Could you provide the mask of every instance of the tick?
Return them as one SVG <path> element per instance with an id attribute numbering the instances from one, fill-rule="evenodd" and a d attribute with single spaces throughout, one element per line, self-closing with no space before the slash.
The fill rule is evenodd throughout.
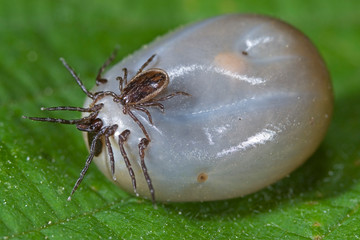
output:
<path id="1" fill-rule="evenodd" d="M 157 39 L 116 64 L 103 74 L 104 70 L 113 59 L 114 53 L 100 69 L 94 89 L 88 92 L 72 69 L 63 61 L 87 96 L 83 108 L 67 108 L 63 110 L 83 111 L 83 118 L 69 123 L 75 124 L 82 131 L 90 153 L 86 165 L 75 186 L 74 191 L 83 177 L 92 159 L 107 178 L 129 193 L 137 192 L 139 196 L 155 200 L 154 190 L 156 190 L 156 201 L 175 202 L 220 200 L 238 197 L 255 192 L 288 175 L 312 155 L 323 139 L 330 122 L 333 106 L 333 96 L 330 78 L 326 65 L 316 48 L 306 36 L 294 27 L 280 20 L 265 16 L 246 14 L 231 14 L 208 19 L 177 30 Z M 175 95 L 188 95 L 192 97 L 179 96 L 169 99 Z M 128 75 L 134 76 L 132 80 L 127 81 Z M 148 57 L 157 52 L 156 57 Z M 60 123 L 66 120 L 53 120 Z M 165 107 L 167 113 L 161 114 Z"/>
<path id="2" fill-rule="evenodd" d="M 72 106 L 43 108 L 41 110 L 54 111 L 76 111 L 90 113 L 81 119 L 70 120 L 55 118 L 23 117 L 36 121 L 41 121 L 65 124 L 74 124 L 81 131 L 87 132 L 90 145 L 90 153 L 82 170 L 79 177 L 74 186 L 68 199 L 69 201 L 82 181 L 94 157 L 99 155 L 102 149 L 102 145 L 105 144 L 110 162 L 112 178 L 116 182 L 115 171 L 115 164 L 113 151 L 110 139 L 115 133 L 119 126 L 115 124 L 106 125 L 98 116 L 105 104 L 98 102 L 105 97 L 112 97 L 112 101 L 122 106 L 122 114 L 130 116 L 135 123 L 139 126 L 145 137 L 140 140 L 138 147 L 142 171 L 148 186 L 153 203 L 155 204 L 155 191 L 145 163 L 145 151 L 149 144 L 151 139 L 143 124 L 133 112 L 134 109 L 145 113 L 151 125 L 153 124 L 152 117 L 147 107 L 155 107 L 164 113 L 164 106 L 161 102 L 178 95 L 190 96 L 190 94 L 180 91 L 174 92 L 166 96 L 158 97 L 167 87 L 169 83 L 169 76 L 164 70 L 157 68 L 153 68 L 143 71 L 156 56 L 155 53 L 144 63 L 132 78 L 128 81 L 128 72 L 127 68 L 123 68 L 123 75 L 116 78 L 119 84 L 118 86 L 120 94 L 113 91 L 101 91 L 93 93 L 88 91 L 76 73 L 67 63 L 63 58 L 60 59 L 82 90 L 92 101 L 89 107 L 85 108 L 81 107 L 70 107 Z M 137 186 L 135 175 L 126 152 L 124 146 L 131 132 L 129 129 L 125 129 L 118 135 L 118 145 L 132 181 L 133 190 L 136 195 Z M 101 76 L 108 65 L 110 65 L 116 55 L 116 49 L 99 70 L 96 79 L 96 85 L 105 84 L 109 81 Z"/>

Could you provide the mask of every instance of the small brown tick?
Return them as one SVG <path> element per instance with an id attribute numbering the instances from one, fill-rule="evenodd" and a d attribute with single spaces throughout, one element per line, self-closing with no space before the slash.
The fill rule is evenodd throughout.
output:
<path id="1" fill-rule="evenodd" d="M 42 108 L 42 110 L 54 111 L 63 110 L 85 112 L 89 112 L 89 115 L 79 119 L 70 120 L 54 118 L 24 117 L 32 120 L 39 121 L 52 122 L 64 124 L 75 124 L 80 131 L 88 132 L 88 136 L 90 147 L 90 153 L 87 159 L 84 167 L 69 196 L 68 201 L 77 189 L 82 181 L 94 157 L 101 153 L 103 142 L 104 141 L 107 148 L 110 161 L 111 171 L 114 181 L 115 179 L 115 164 L 113 151 L 109 138 L 114 135 L 118 127 L 117 123 L 106 127 L 98 115 L 105 104 L 102 103 L 96 104 L 101 99 L 107 96 L 112 97 L 114 102 L 121 104 L 123 114 L 130 116 L 140 128 L 145 136 L 138 145 L 142 170 L 150 192 L 153 203 L 155 203 L 155 191 L 145 163 L 145 150 L 151 140 L 149 135 L 144 126 L 133 113 L 132 110 L 136 110 L 144 112 L 147 116 L 150 123 L 153 124 L 151 115 L 146 107 L 157 107 L 164 113 L 164 106 L 159 102 L 167 100 L 177 95 L 184 95 L 189 96 L 189 94 L 184 92 L 179 91 L 160 98 L 155 98 L 169 85 L 169 76 L 164 70 L 157 68 L 153 68 L 143 71 L 154 58 L 155 53 L 143 64 L 132 79 L 128 82 L 127 78 L 128 74 L 127 68 L 123 68 L 123 77 L 118 76 L 120 94 L 110 91 L 101 91 L 93 93 L 88 91 L 74 70 L 68 65 L 64 59 L 60 59 L 64 65 L 74 78 L 82 90 L 93 101 L 88 108 L 64 106 L 58 107 Z M 132 181 L 134 191 L 136 194 L 136 182 L 135 175 L 130 162 L 124 148 L 124 144 L 130 134 L 130 130 L 126 129 L 118 136 L 118 144 L 125 163 Z M 107 79 L 102 78 L 102 74 L 107 66 L 112 62 L 116 54 L 116 49 L 99 70 L 96 79 L 96 85 L 107 84 Z"/>

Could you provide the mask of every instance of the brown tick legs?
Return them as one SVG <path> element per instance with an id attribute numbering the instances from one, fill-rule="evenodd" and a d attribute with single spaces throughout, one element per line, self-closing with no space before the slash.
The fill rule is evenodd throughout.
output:
<path id="1" fill-rule="evenodd" d="M 115 173 L 115 164 L 113 152 L 109 138 L 109 137 L 114 135 L 115 132 L 118 127 L 118 125 L 113 125 L 108 128 L 108 129 L 105 133 L 105 144 L 108 150 L 108 155 L 110 159 L 111 172 L 113 180 L 115 181 L 116 180 Z"/>
<path id="2" fill-rule="evenodd" d="M 155 197 L 155 191 L 153 187 L 152 182 L 149 175 L 147 171 L 147 167 L 146 167 L 144 159 L 145 153 L 144 153 L 149 143 L 148 139 L 144 138 L 142 138 L 138 146 L 139 148 L 139 152 L 141 163 L 142 170 L 146 181 L 150 192 L 152 201 L 154 206 L 156 206 Z"/>
<path id="3" fill-rule="evenodd" d="M 143 125 L 138 119 L 132 112 L 129 108 L 124 107 L 123 111 L 125 115 L 126 114 L 130 114 L 128 115 L 136 122 L 143 132 L 149 142 L 151 141 L 149 136 L 144 126 Z"/>
<path id="4" fill-rule="evenodd" d="M 65 60 L 66 59 L 60 58 L 60 60 L 76 81 L 78 85 L 79 85 L 82 90 L 89 98 L 94 99 L 94 95 L 86 89 L 86 88 L 74 70 L 69 66 Z"/>
<path id="5" fill-rule="evenodd" d="M 157 99 L 153 99 L 150 101 L 148 102 L 151 102 L 164 101 L 169 99 L 177 95 L 180 95 L 191 96 L 190 94 L 185 92 L 179 91 L 177 92 L 175 92 L 161 98 Z"/>
<path id="6" fill-rule="evenodd" d="M 95 105 L 94 107 L 89 108 L 75 107 L 67 106 L 49 107 L 42 107 L 41 110 L 44 111 L 70 111 L 87 112 L 92 112 L 102 109 L 97 106 L 101 106 L 100 105 Z M 102 103 L 101 105 L 102 105 L 101 108 L 103 105 Z M 95 107 L 96 106 L 96 109 Z"/>
<path id="7" fill-rule="evenodd" d="M 136 74 L 136 75 L 142 72 L 144 68 L 148 66 L 148 65 L 153 59 L 156 55 L 157 54 L 153 54 L 140 68 Z"/>
<path id="8" fill-rule="evenodd" d="M 113 51 L 111 55 L 105 62 L 101 67 L 98 72 L 96 79 L 96 86 L 98 86 L 102 83 L 103 84 L 107 82 L 107 79 L 104 78 L 103 79 L 101 75 L 104 71 L 106 67 L 110 65 L 113 60 L 115 59 L 118 49 L 119 48 L 115 48 L 115 50 Z"/>
<path id="9" fill-rule="evenodd" d="M 102 128 L 95 136 L 91 144 L 90 149 L 90 153 L 87 159 L 84 167 L 80 174 L 80 176 L 76 182 L 73 188 L 69 197 L 68 196 L 68 201 L 72 200 L 71 199 L 71 197 L 77 189 L 82 181 L 91 163 L 94 157 L 96 148 L 96 143 L 99 138 L 101 138 L 110 127 L 106 127 L 108 128 Z"/>
<path id="10" fill-rule="evenodd" d="M 155 206 L 156 206 L 155 199 L 155 191 L 153 187 L 152 182 L 148 173 L 144 158 L 145 156 L 145 151 L 149 143 L 149 139 L 143 138 L 138 145 L 139 150 L 139 154 L 141 162 L 141 167 L 146 181 L 150 192 L 152 201 L 154 205 Z M 130 176 L 132 180 L 133 190 L 134 188 L 134 192 L 137 196 L 136 185 L 136 180 L 134 172 L 131 166 L 131 164 L 124 148 L 124 144 L 127 140 L 128 137 L 130 133 L 130 130 L 124 130 L 119 136 L 119 142 L 120 151 L 123 157 Z"/>
<path id="11" fill-rule="evenodd" d="M 124 77 L 124 85 L 127 85 L 127 77 L 128 73 L 127 68 L 124 68 L 122 69 L 124 73 L 123 79 Z"/>
<path id="12" fill-rule="evenodd" d="M 123 68 L 124 75 L 123 77 L 119 76 L 115 79 L 119 81 L 119 88 L 121 94 L 123 92 L 123 88 L 125 88 L 127 84 L 127 74 L 128 76 L 127 68 Z"/>
<path id="13" fill-rule="evenodd" d="M 163 104 L 156 102 L 148 102 L 144 103 L 138 104 L 138 106 L 149 107 L 158 107 L 161 112 L 163 113 L 164 112 L 164 108 Z"/>
<path id="14" fill-rule="evenodd" d="M 132 181 L 133 188 L 134 190 L 134 192 L 137 196 L 136 185 L 136 181 L 134 172 L 131 166 L 131 164 L 126 153 L 124 148 L 124 144 L 127 140 L 128 137 L 130 133 L 130 130 L 124 130 L 119 136 L 118 145 L 119 143 L 120 150 L 127 168 Z"/>
<path id="15" fill-rule="evenodd" d="M 23 116 L 23 118 L 24 118 L 36 121 L 51 122 L 63 124 L 80 124 L 87 121 L 88 120 L 90 120 L 94 118 L 98 115 L 98 111 L 94 112 L 93 112 L 89 115 L 80 119 L 69 119 L 71 120 L 63 119 L 53 118 L 45 117 L 47 118 L 35 117 L 31 117 Z"/>
<path id="16" fill-rule="evenodd" d="M 132 106 L 134 109 L 144 112 L 147 116 L 150 123 L 151 124 L 153 125 L 152 118 L 150 113 L 146 108 L 139 106 Z"/>
<path id="17" fill-rule="evenodd" d="M 175 92 L 166 96 L 162 97 L 163 98 L 149 100 L 149 101 L 144 103 L 138 104 L 138 106 L 147 107 L 158 107 L 162 113 L 163 111 L 164 113 L 164 108 L 163 104 L 159 103 L 159 101 L 164 101 L 169 99 L 173 97 L 178 95 L 182 95 L 191 96 L 191 95 L 185 92 L 182 92 L 178 91 L 180 92 Z M 137 110 L 141 110 L 141 111 L 143 110 L 139 109 Z"/>

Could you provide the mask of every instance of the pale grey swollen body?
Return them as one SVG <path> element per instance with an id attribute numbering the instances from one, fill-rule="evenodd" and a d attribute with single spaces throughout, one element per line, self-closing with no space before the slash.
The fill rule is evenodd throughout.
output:
<path id="1" fill-rule="evenodd" d="M 178 91 L 188 92 L 191 96 L 173 98 L 163 102 L 165 109 L 163 113 L 156 108 L 147 108 L 152 115 L 153 125 L 149 123 L 145 112 L 133 111 L 144 126 L 150 137 L 151 141 L 145 151 L 145 160 L 148 172 L 155 190 L 157 201 L 206 201 L 232 198 L 242 196 L 256 191 L 284 177 L 304 162 L 316 149 L 324 137 L 332 115 L 333 101 L 331 82 L 325 65 L 317 50 L 306 36 L 288 24 L 272 18 L 255 15 L 240 15 L 236 14 L 217 17 L 182 28 L 168 34 L 143 48 L 114 66 L 103 77 L 109 81 L 95 87 L 91 92 L 104 91 L 113 91 L 119 93 L 119 82 L 116 78 L 123 75 L 123 68 L 127 68 L 131 80 L 143 63 L 152 55 L 156 56 L 147 68 L 160 68 L 169 74 L 169 84 L 161 96 Z M 150 198 L 149 190 L 140 165 L 138 143 L 145 137 L 143 132 L 130 116 L 123 114 L 123 106 L 108 96 L 97 102 L 105 104 L 98 115 L 105 125 L 119 125 L 114 135 L 110 140 L 114 153 L 115 165 L 115 181 L 112 177 L 107 147 L 103 146 L 100 154 L 94 158 L 95 163 L 106 176 L 128 192 L 133 193 L 132 182 L 118 145 L 118 137 L 125 129 L 129 129 L 130 133 L 124 147 L 135 174 L 137 185 L 137 192 L 140 196 Z M 89 106 L 92 100 L 86 99 L 85 107 Z M 88 133 L 84 133 L 86 142 Z"/>

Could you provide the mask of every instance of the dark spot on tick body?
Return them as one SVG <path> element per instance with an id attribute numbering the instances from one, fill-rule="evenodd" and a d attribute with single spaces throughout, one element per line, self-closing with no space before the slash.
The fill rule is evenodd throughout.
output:
<path id="1" fill-rule="evenodd" d="M 246 56 L 248 55 L 248 52 L 246 51 L 242 51 L 242 54 Z"/>
<path id="2" fill-rule="evenodd" d="M 203 183 L 203 182 L 207 181 L 208 177 L 208 174 L 207 174 L 203 172 L 199 174 L 198 173 L 197 180 L 199 183 Z"/>
<path id="3" fill-rule="evenodd" d="M 103 142 L 101 138 L 96 140 L 94 154 L 95 156 L 99 156 L 101 154 L 103 146 Z M 97 132 L 88 132 L 87 135 L 88 145 L 90 150 L 91 144 L 94 140 L 95 136 L 96 136 Z"/>

